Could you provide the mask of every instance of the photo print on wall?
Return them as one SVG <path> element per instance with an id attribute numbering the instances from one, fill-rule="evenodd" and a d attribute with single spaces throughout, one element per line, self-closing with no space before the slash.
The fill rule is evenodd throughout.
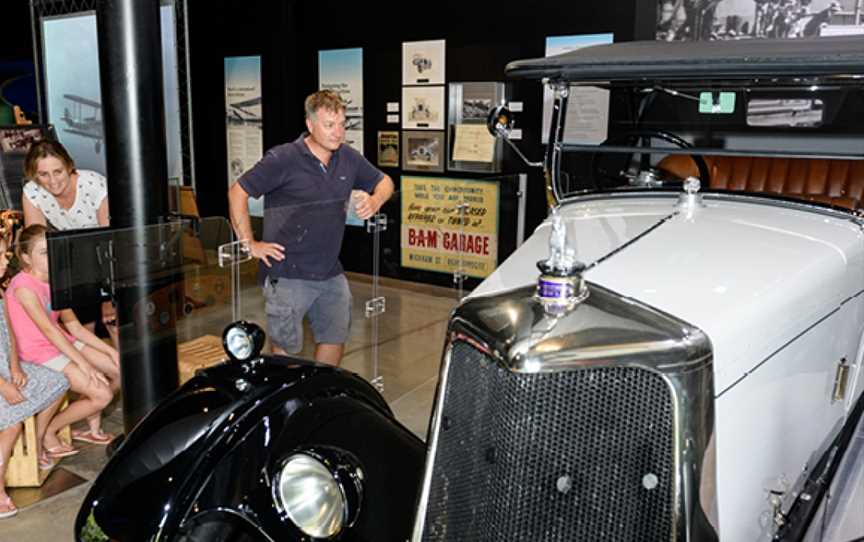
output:
<path id="1" fill-rule="evenodd" d="M 440 85 L 445 83 L 445 60 L 446 44 L 445 40 L 433 40 L 430 41 L 403 42 L 403 85 Z"/>
<path id="2" fill-rule="evenodd" d="M 444 165 L 445 137 L 443 131 L 403 131 L 402 149 L 403 169 L 411 171 L 423 171 L 444 172 Z"/>
<path id="3" fill-rule="evenodd" d="M 786 0 L 782 1 L 762 0 L 657 0 L 655 39 L 666 41 L 687 41 L 774 38 L 807 38 L 864 33 L 864 7 L 861 0 Z"/>
<path id="4" fill-rule="evenodd" d="M 443 85 L 438 87 L 402 87 L 402 129 L 419 129 L 440 130 L 444 129 L 444 114 L 445 92 Z"/>

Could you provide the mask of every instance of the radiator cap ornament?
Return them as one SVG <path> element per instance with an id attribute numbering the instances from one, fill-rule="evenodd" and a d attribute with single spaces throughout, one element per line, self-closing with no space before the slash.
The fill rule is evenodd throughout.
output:
<path id="1" fill-rule="evenodd" d="M 541 273 L 538 281 L 536 297 L 544 306 L 547 312 L 557 314 L 570 310 L 588 297 L 588 291 L 581 274 L 586 266 L 576 260 L 574 249 L 567 246 L 567 237 L 566 226 L 557 208 L 552 208 L 552 224 L 549 241 L 549 259 L 538 261 L 537 265 Z"/>

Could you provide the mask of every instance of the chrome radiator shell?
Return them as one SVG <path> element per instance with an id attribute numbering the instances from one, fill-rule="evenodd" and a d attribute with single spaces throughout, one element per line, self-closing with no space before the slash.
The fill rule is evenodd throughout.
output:
<path id="1" fill-rule="evenodd" d="M 644 540 L 717 540 L 709 518 L 716 518 L 712 458 L 713 408 L 712 358 L 710 341 L 701 330 L 650 307 L 589 283 L 589 299 L 565 314 L 548 314 L 534 296 L 534 288 L 524 288 L 493 296 L 468 300 L 453 312 L 429 434 L 426 470 L 412 541 L 473 540 L 565 540 L 589 535 L 592 540 L 614 540 L 648 528 Z M 648 526 L 639 524 L 661 512 L 669 517 Z M 669 494 L 658 503 L 655 490 L 658 486 Z M 652 472 L 648 465 L 666 465 L 667 472 Z M 612 426 L 628 434 L 609 434 Z M 597 449 L 615 443 L 616 450 Z"/>

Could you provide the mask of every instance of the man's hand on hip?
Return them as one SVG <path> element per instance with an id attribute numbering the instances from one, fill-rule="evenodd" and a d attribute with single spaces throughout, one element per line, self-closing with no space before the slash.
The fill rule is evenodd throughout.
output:
<path id="1" fill-rule="evenodd" d="M 262 261 L 266 267 L 271 267 L 270 258 L 278 262 L 284 260 L 284 248 L 281 244 L 259 241 L 250 241 L 250 250 L 253 257 Z"/>
<path id="2" fill-rule="evenodd" d="M 355 208 L 358 217 L 364 220 L 369 218 L 378 212 L 382 204 L 377 198 L 365 192 L 360 191 L 356 191 L 353 196 Z"/>

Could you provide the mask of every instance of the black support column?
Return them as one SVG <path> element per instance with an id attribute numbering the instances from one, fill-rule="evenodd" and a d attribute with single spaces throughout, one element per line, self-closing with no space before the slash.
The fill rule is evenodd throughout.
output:
<path id="1" fill-rule="evenodd" d="M 121 278 L 116 291 L 120 340 L 124 424 L 127 432 L 161 400 L 177 387 L 178 377 L 173 303 L 176 299 L 173 277 L 167 274 L 164 256 L 165 237 L 157 225 L 168 213 L 167 163 L 163 96 L 159 0 L 101 0 L 97 12 L 103 119 L 112 228 L 132 228 L 129 234 L 118 234 L 115 243 L 115 261 Z M 161 321 L 159 315 L 170 315 Z"/>

